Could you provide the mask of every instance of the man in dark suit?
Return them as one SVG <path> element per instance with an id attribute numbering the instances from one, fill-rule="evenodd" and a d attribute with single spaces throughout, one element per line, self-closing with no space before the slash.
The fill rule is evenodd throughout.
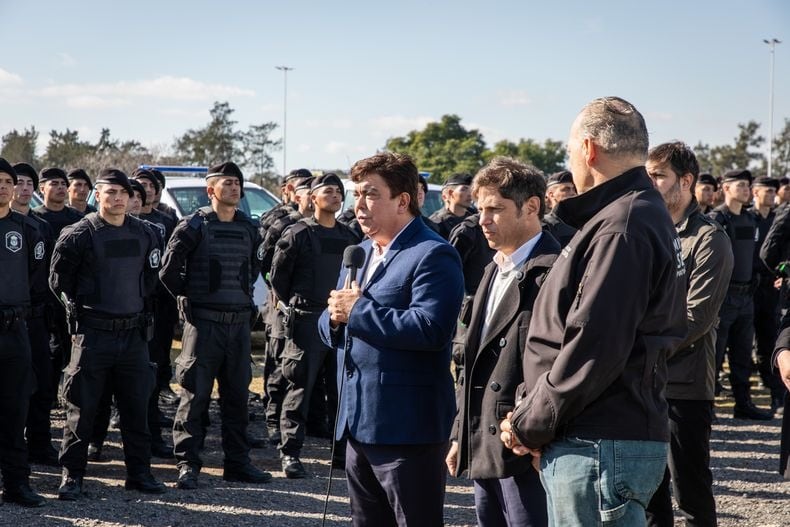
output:
<path id="1" fill-rule="evenodd" d="M 542 526 L 547 524 L 546 497 L 537 472 L 531 465 L 531 456 L 520 457 L 504 447 L 497 434 L 499 422 L 514 408 L 517 388 L 523 381 L 522 352 L 534 302 L 542 282 L 560 252 L 560 245 L 552 235 L 540 229 L 545 206 L 545 179 L 539 170 L 508 158 L 497 157 L 475 176 L 472 190 L 478 205 L 481 229 L 490 247 L 497 251 L 492 262 L 486 268 L 472 304 L 472 312 L 465 341 L 463 375 L 458 381 L 457 396 L 458 412 L 451 437 L 451 448 L 446 460 L 450 473 L 457 476 L 467 469 L 474 482 L 476 511 L 479 527 Z"/>
<path id="2" fill-rule="evenodd" d="M 433 526 L 442 524 L 446 470 L 444 462 L 455 409 L 453 382 L 449 369 L 451 340 L 463 295 L 463 280 L 458 253 L 422 222 L 417 204 L 418 171 L 409 156 L 385 152 L 357 162 L 350 171 L 355 186 L 355 214 L 367 238 L 361 245 L 368 257 L 358 279 L 345 289 L 347 270 L 340 273 L 338 289 L 331 292 L 327 307 L 318 324 L 323 342 L 338 350 L 338 378 L 340 390 L 336 439 L 347 438 L 346 471 L 354 526 Z"/>

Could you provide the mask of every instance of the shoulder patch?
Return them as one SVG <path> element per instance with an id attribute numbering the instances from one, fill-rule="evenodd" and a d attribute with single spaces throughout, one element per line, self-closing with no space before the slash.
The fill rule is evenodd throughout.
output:
<path id="1" fill-rule="evenodd" d="M 43 260 L 45 255 L 45 245 L 43 241 L 40 241 L 35 245 L 34 250 L 34 259 L 37 260 Z"/>
<path id="2" fill-rule="evenodd" d="M 21 233 L 16 231 L 8 231 L 5 236 L 5 247 L 9 252 L 15 253 L 21 250 L 22 246 L 22 241 L 23 239 Z"/>
<path id="3" fill-rule="evenodd" d="M 148 260 L 150 268 L 155 269 L 159 268 L 161 259 L 161 254 L 159 248 L 154 248 L 149 254 Z"/>

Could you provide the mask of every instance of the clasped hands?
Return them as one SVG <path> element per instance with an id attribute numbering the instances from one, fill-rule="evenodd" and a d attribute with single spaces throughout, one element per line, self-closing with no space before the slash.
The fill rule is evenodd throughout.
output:
<path id="1" fill-rule="evenodd" d="M 532 449 L 521 444 L 513 430 L 511 420 L 513 413 L 512 411 L 507 413 L 506 417 L 500 424 L 501 433 L 500 438 L 506 448 L 510 449 L 516 456 L 523 456 L 528 454 L 532 454 L 532 466 L 538 473 L 540 470 L 540 458 L 542 453 L 541 449 Z"/>
<path id="2" fill-rule="evenodd" d="M 354 305 L 361 295 L 361 291 L 356 281 L 353 281 L 349 289 L 333 290 L 330 292 L 330 296 L 328 300 L 328 309 L 331 326 L 336 327 L 340 324 L 346 324 L 348 320 L 351 311 Z"/>

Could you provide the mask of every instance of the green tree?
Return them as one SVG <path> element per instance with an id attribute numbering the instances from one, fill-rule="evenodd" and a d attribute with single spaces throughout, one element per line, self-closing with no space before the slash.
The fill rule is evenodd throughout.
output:
<path id="1" fill-rule="evenodd" d="M 0 141 L 2 145 L 0 152 L 0 156 L 12 163 L 25 162 L 35 166 L 38 161 L 36 154 L 37 143 L 39 134 L 34 125 L 29 129 L 25 129 L 21 132 L 14 129 L 4 135 Z"/>
<path id="2" fill-rule="evenodd" d="M 406 136 L 390 138 L 386 143 L 386 150 L 410 155 L 420 170 L 431 172 L 431 182 L 441 183 L 454 173 L 463 172 L 473 174 L 483 166 L 486 147 L 482 134 L 477 130 L 468 130 L 461 125 L 461 118 L 456 115 L 444 115 L 439 122 L 428 123 L 423 130 L 410 131 Z"/>
<path id="3" fill-rule="evenodd" d="M 488 161 L 496 156 L 507 156 L 535 166 L 548 175 L 564 169 L 566 157 L 565 144 L 561 141 L 546 139 L 542 145 L 533 139 L 520 139 L 517 143 L 507 140 L 498 141 L 493 148 L 485 152 L 485 160 Z"/>
<path id="4" fill-rule="evenodd" d="M 716 177 L 729 170 L 749 168 L 755 176 L 765 175 L 764 160 L 764 154 L 759 151 L 766 139 L 759 134 L 759 124 L 755 121 L 750 121 L 745 124 L 738 124 L 739 131 L 732 144 L 722 145 L 711 147 L 700 142 L 695 148 L 695 153 L 702 172 L 710 172 Z"/>
<path id="5" fill-rule="evenodd" d="M 281 140 L 272 140 L 270 136 L 272 132 L 276 129 L 277 125 L 273 122 L 269 122 L 258 125 L 251 125 L 247 131 L 242 135 L 242 141 L 244 156 L 243 164 L 251 169 L 254 175 L 266 175 L 269 170 L 275 165 L 271 153 L 281 148 Z"/>
<path id="6" fill-rule="evenodd" d="M 77 167 L 81 161 L 92 155 L 93 151 L 93 147 L 90 143 L 80 140 L 78 131 L 67 129 L 63 132 L 59 132 L 55 130 L 50 130 L 50 137 L 43 159 L 43 166 L 54 166 L 66 169 Z"/>
<path id="7" fill-rule="evenodd" d="M 790 119 L 785 118 L 784 126 L 780 133 L 774 137 L 772 155 L 773 153 L 772 177 L 778 178 L 790 176 Z"/>

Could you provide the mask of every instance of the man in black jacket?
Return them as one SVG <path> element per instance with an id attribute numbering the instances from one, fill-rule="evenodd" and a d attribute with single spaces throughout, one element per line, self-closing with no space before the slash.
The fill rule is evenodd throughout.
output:
<path id="1" fill-rule="evenodd" d="M 446 460 L 450 473 L 457 476 L 468 469 L 470 478 L 474 480 L 476 512 L 479 526 L 504 525 L 539 526 L 547 524 L 545 494 L 537 472 L 531 465 L 529 457 L 516 456 L 498 440 L 497 425 L 514 406 L 517 386 L 524 380 L 521 370 L 523 347 L 534 300 L 547 273 L 560 251 L 559 243 L 548 233 L 542 232 L 540 221 L 544 208 L 545 181 L 539 170 L 508 158 L 495 158 L 477 174 L 473 182 L 473 192 L 478 202 L 481 227 L 489 246 L 497 251 L 492 262 L 486 268 L 473 302 L 463 359 L 467 366 L 457 385 L 456 394 L 458 410 L 451 437 L 451 448 Z"/>
<path id="2" fill-rule="evenodd" d="M 704 215 L 694 197 L 694 189 L 698 172 L 698 163 L 692 150 L 684 143 L 674 142 L 660 145 L 650 150 L 646 167 L 667 206 L 681 241 L 687 279 L 687 309 L 688 334 L 678 349 L 667 359 L 668 379 L 666 393 L 669 410 L 671 440 L 668 464 L 663 481 L 651 500 L 647 510 L 648 523 L 651 527 L 674 526 L 674 516 L 670 491 L 670 474 L 674 496 L 681 514 L 691 526 L 716 526 L 716 508 L 712 488 L 712 475 L 710 469 L 710 443 L 716 367 L 715 356 L 716 325 L 718 312 L 727 290 L 733 265 L 733 257 L 729 239 L 719 224 Z"/>
<path id="3" fill-rule="evenodd" d="M 576 230 L 563 222 L 553 213 L 553 209 L 563 200 L 576 195 L 576 189 L 573 183 L 573 176 L 569 171 L 563 170 L 548 177 L 547 181 L 546 204 L 549 211 L 544 217 L 542 223 L 544 229 L 551 233 L 563 248 L 569 242 L 576 233 Z"/>
<path id="4" fill-rule="evenodd" d="M 678 237 L 661 195 L 655 190 L 644 167 L 649 139 L 643 117 L 630 103 L 614 96 L 589 102 L 574 122 L 569 139 L 570 169 L 580 196 L 564 200 L 555 211 L 559 218 L 580 230 L 556 261 L 536 299 L 524 354 L 524 376 L 527 395 L 516 407 L 511 418 L 502 422 L 502 440 L 518 453 L 540 456 L 542 479 L 547 494 L 549 519 L 556 525 L 598 525 L 603 521 L 632 526 L 645 523 L 645 508 L 662 479 L 666 465 L 669 430 L 664 392 L 666 381 L 666 357 L 686 335 L 685 268 Z"/>

